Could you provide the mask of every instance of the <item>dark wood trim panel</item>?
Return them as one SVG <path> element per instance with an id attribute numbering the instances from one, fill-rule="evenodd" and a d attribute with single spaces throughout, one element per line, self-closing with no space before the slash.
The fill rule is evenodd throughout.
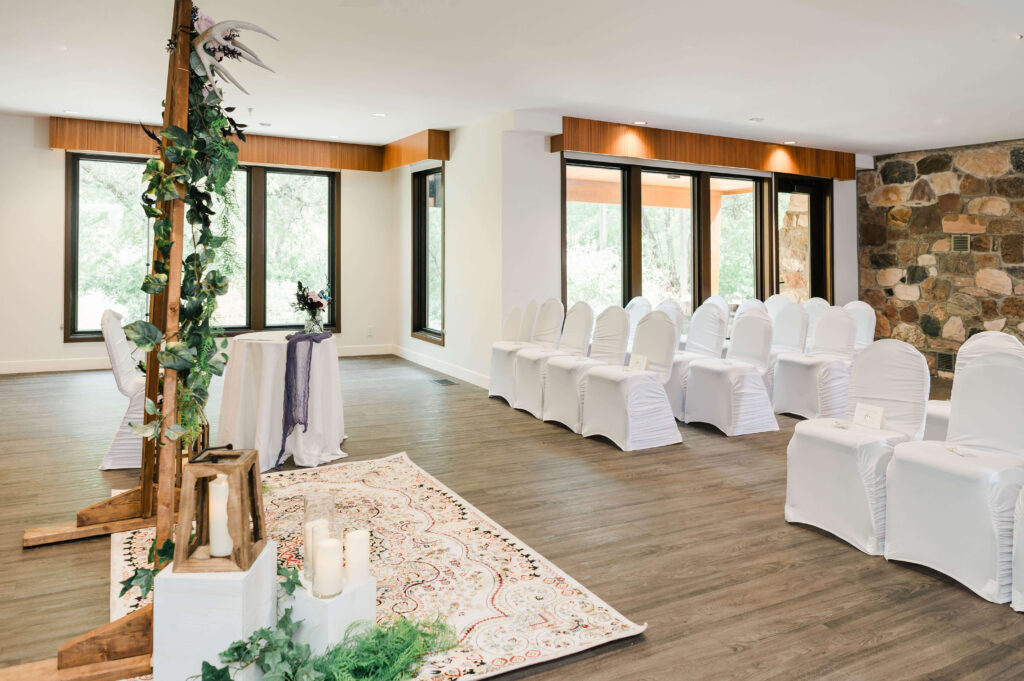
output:
<path id="1" fill-rule="evenodd" d="M 624 292 L 624 304 L 636 296 L 641 294 L 643 278 L 642 271 L 642 217 L 643 213 L 642 190 L 642 168 L 638 166 L 630 166 L 623 175 L 625 200 L 623 214 L 630 216 L 624 225 L 623 244 L 628 246 L 626 252 L 626 259 L 629 265 L 626 269 Z"/>
<path id="2" fill-rule="evenodd" d="M 749 140 L 568 117 L 563 117 L 563 131 L 556 150 L 610 155 L 621 157 L 727 167 L 848 180 L 855 178 L 855 155 L 850 153 L 770 143 Z M 552 151 L 557 147 L 552 139 Z"/>
<path id="3" fill-rule="evenodd" d="M 266 302 L 265 297 L 266 247 L 266 207 L 265 202 L 266 172 L 263 167 L 255 166 L 250 169 L 249 177 L 250 197 L 250 229 L 249 266 L 250 326 L 254 329 L 265 329 Z M 259 187 L 257 191 L 252 190 Z"/>
<path id="4" fill-rule="evenodd" d="M 427 160 L 436 160 L 445 161 L 449 160 L 449 131 L 431 130 L 425 130 L 383 146 L 383 154 L 381 170 L 386 171 L 396 168 Z"/>
<path id="5" fill-rule="evenodd" d="M 567 292 L 567 217 L 566 204 L 567 200 L 566 183 L 566 159 L 564 153 L 560 153 L 560 162 L 561 174 L 560 178 L 561 204 L 560 208 L 561 226 L 560 240 L 561 248 L 561 298 L 564 309 L 568 309 Z"/>

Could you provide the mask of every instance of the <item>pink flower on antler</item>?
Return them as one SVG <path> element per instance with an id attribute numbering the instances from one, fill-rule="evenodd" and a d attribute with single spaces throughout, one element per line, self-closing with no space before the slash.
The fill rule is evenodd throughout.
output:
<path id="1" fill-rule="evenodd" d="M 205 14 L 199 13 L 194 23 L 194 28 L 197 33 L 202 33 L 214 25 L 215 23 L 213 19 Z"/>

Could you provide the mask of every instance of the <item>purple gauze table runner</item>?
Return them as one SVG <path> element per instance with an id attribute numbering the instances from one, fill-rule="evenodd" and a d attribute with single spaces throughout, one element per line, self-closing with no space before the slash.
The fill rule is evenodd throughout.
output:
<path id="1" fill-rule="evenodd" d="M 315 334 L 298 333 L 287 335 L 286 370 L 284 395 L 281 448 L 274 467 L 279 469 L 285 452 L 285 444 L 288 437 L 297 425 L 302 425 L 304 433 L 308 426 L 309 386 L 313 345 L 331 337 L 331 332 L 313 333 Z"/>

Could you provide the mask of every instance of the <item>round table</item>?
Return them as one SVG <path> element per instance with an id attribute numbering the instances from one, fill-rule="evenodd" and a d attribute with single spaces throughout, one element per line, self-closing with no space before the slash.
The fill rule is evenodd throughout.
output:
<path id="1" fill-rule="evenodd" d="M 288 342 L 286 336 L 295 331 L 265 331 L 238 335 L 230 341 L 218 429 L 217 444 L 231 444 L 237 449 L 258 449 L 261 471 L 274 468 L 280 451 L 283 426 L 285 373 Z M 339 448 L 345 439 L 343 410 L 336 339 L 332 336 L 312 346 L 309 387 L 308 426 L 296 425 L 286 441 L 282 464 L 290 455 L 298 466 L 312 467 L 348 456 Z"/>

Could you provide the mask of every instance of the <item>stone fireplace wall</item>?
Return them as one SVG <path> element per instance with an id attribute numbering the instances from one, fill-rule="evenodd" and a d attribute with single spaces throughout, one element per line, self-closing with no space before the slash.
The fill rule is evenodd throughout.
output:
<path id="1" fill-rule="evenodd" d="M 924 353 L 934 373 L 938 354 L 955 353 L 966 338 L 982 330 L 999 330 L 1014 334 L 1024 341 L 1024 140 L 876 157 L 874 170 L 860 172 L 857 177 L 860 298 L 875 307 L 877 319 L 876 338 L 892 337 L 909 342 Z M 968 234 L 970 252 L 951 253 L 951 235 Z"/>

